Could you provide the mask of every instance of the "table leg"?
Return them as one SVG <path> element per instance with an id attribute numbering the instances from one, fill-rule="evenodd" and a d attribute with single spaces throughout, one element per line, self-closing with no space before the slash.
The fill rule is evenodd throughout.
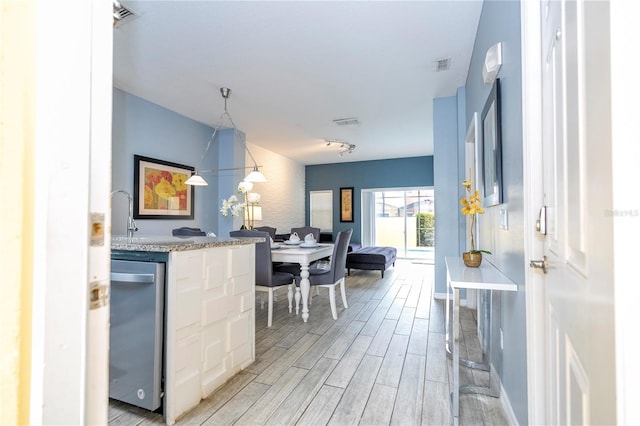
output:
<path id="1" fill-rule="evenodd" d="M 487 341 L 487 349 L 483 351 L 483 361 L 480 363 L 470 362 L 472 361 L 459 360 L 462 364 L 472 368 L 478 369 L 489 372 L 489 387 L 471 385 L 469 384 L 460 386 L 460 393 L 467 394 L 480 394 L 498 398 L 500 395 L 499 383 L 497 375 L 491 364 L 492 354 L 492 347 L 491 343 L 494 325 L 491 313 L 493 304 L 493 290 L 487 290 L 489 298 L 485 298 L 484 307 L 486 311 L 485 333 L 482 339 Z"/>
<path id="2" fill-rule="evenodd" d="M 451 337 L 450 333 L 451 327 L 450 320 L 451 322 L 450 303 L 450 291 L 451 289 L 449 280 L 447 280 L 446 296 L 445 309 L 445 348 L 448 356 L 450 359 L 452 355 L 451 346 Z"/>
<path id="3" fill-rule="evenodd" d="M 453 313 L 452 336 L 452 344 L 453 360 L 452 364 L 453 372 L 453 388 L 452 390 L 453 394 L 452 398 L 453 406 L 453 416 L 456 420 L 459 416 L 459 399 L 460 393 L 459 372 L 460 368 L 459 361 L 460 327 L 459 319 L 460 309 L 460 289 L 453 289 Z"/>
<path id="4" fill-rule="evenodd" d="M 309 317 L 308 300 L 309 293 L 310 289 L 309 274 L 309 264 L 304 264 L 300 263 L 301 270 L 300 275 L 301 279 L 300 284 L 300 289 L 302 297 L 302 319 L 306 323 Z"/>

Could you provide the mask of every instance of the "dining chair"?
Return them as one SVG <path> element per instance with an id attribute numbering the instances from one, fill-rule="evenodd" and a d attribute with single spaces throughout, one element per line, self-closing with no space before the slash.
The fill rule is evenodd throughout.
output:
<path id="1" fill-rule="evenodd" d="M 205 236 L 208 234 L 204 231 L 203 231 L 199 228 L 186 227 L 182 227 L 180 228 L 176 228 L 172 230 L 172 235 L 175 236 Z"/>
<path id="2" fill-rule="evenodd" d="M 273 227 L 265 226 L 262 226 L 258 227 L 254 227 L 253 229 L 258 231 L 267 232 L 268 232 L 270 237 L 275 240 L 276 232 L 277 229 Z"/>
<path id="3" fill-rule="evenodd" d="M 285 285 L 290 286 L 290 293 L 294 282 L 294 277 L 291 273 L 273 271 L 271 253 L 271 248 L 269 238 L 269 233 L 255 230 L 239 230 L 230 232 L 230 237 L 235 238 L 262 237 L 266 240 L 255 244 L 255 291 L 268 292 L 268 315 L 267 326 L 271 328 L 273 315 L 274 289 Z M 288 310 L 291 311 L 291 305 Z"/>
<path id="4" fill-rule="evenodd" d="M 295 231 L 297 233 L 301 240 L 304 240 L 305 236 L 309 234 L 309 233 L 313 234 L 315 241 L 318 242 L 320 238 L 320 228 L 305 226 L 306 227 L 301 227 L 291 228 L 291 233 L 292 235 Z"/>
<path id="5" fill-rule="evenodd" d="M 337 310 L 335 298 L 335 286 L 340 285 L 341 296 L 344 308 L 348 308 L 345 287 L 346 263 L 347 251 L 352 233 L 352 229 L 348 229 L 339 232 L 331 256 L 329 269 L 322 268 L 317 265 L 311 265 L 309 269 L 309 279 L 311 287 L 321 287 L 328 288 L 329 292 L 329 298 L 332 315 L 334 320 L 337 320 Z M 301 278 L 298 274 L 295 278 L 296 287 L 299 287 Z"/>
<path id="6" fill-rule="evenodd" d="M 295 231 L 302 241 L 304 241 L 305 236 L 309 234 L 309 233 L 313 234 L 316 242 L 319 242 L 320 236 L 320 228 L 312 227 L 301 227 L 291 228 L 291 236 Z M 300 266 L 296 263 L 286 263 L 275 264 L 273 269 L 277 271 L 291 273 L 295 275 L 299 275 L 300 271 Z M 315 263 L 313 261 L 312 265 Z"/>

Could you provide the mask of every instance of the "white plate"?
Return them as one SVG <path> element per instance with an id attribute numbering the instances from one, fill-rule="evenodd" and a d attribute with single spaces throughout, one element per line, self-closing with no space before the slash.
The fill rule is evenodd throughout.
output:
<path id="1" fill-rule="evenodd" d="M 301 246 L 299 247 L 306 248 L 313 248 L 321 246 L 317 243 L 303 243 L 299 245 Z"/>
<path id="2" fill-rule="evenodd" d="M 294 242 L 289 240 L 286 240 L 285 239 L 284 244 L 293 245 L 297 245 L 301 244 L 301 241 Z"/>

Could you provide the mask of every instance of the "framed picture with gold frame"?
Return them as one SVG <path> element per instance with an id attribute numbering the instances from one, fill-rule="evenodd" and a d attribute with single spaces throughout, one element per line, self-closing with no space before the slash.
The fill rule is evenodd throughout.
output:
<path id="1" fill-rule="evenodd" d="M 194 219 L 194 193 L 193 186 L 186 185 L 186 181 L 194 171 L 194 167 L 179 164 L 137 155 L 134 155 L 134 219 Z"/>
<path id="2" fill-rule="evenodd" d="M 354 203 L 353 199 L 354 187 L 341 187 L 340 190 L 340 222 L 354 222 L 354 213 L 353 215 Z"/>

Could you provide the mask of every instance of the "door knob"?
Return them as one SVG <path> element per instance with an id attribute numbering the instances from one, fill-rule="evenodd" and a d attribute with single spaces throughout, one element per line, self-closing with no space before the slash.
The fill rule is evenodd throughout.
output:
<path id="1" fill-rule="evenodd" d="M 543 273 L 547 273 L 548 266 L 547 257 L 545 256 L 544 255 L 542 260 L 531 260 L 530 263 L 530 267 L 536 269 L 542 269 Z"/>

